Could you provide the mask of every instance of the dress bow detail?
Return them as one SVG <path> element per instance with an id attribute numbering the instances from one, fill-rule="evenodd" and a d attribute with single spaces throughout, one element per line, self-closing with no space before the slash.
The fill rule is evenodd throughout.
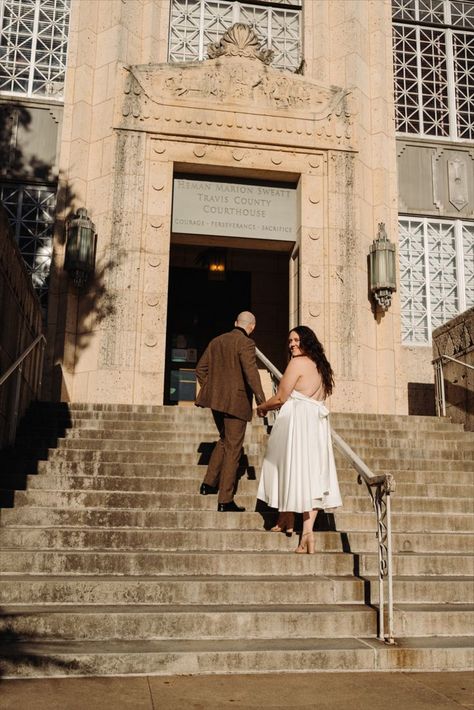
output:
<path id="1" fill-rule="evenodd" d="M 312 404 L 318 408 L 319 417 L 322 419 L 329 416 L 329 411 L 325 405 L 323 401 L 312 399 L 295 390 L 294 389 L 290 396 L 293 400 L 302 401 Z"/>

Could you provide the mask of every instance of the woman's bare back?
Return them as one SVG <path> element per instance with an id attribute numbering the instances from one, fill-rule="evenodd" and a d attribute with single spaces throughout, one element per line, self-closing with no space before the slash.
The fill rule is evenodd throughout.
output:
<path id="1" fill-rule="evenodd" d="M 294 389 L 305 396 L 317 400 L 323 400 L 325 397 L 323 381 L 314 361 L 306 355 L 301 355 L 292 359 L 291 363 L 295 370 L 295 374 L 299 375 L 295 385 Z"/>

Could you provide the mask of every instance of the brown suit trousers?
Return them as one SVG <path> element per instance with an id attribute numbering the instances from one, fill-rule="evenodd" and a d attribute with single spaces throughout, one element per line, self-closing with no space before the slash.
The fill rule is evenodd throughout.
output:
<path id="1" fill-rule="evenodd" d="M 233 500 L 235 491 L 237 471 L 246 429 L 246 421 L 221 412 L 212 410 L 213 417 L 220 437 L 211 455 L 204 481 L 204 483 L 219 489 L 218 498 L 218 503 L 227 503 Z"/>

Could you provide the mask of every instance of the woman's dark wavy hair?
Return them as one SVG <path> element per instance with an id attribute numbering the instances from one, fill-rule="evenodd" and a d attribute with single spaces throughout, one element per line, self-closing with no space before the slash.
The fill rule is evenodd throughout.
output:
<path id="1" fill-rule="evenodd" d="M 334 375 L 330 364 L 326 357 L 323 346 L 318 339 L 315 333 L 309 327 L 302 325 L 298 325 L 290 330 L 288 336 L 292 332 L 296 332 L 300 339 L 300 348 L 303 353 L 314 361 L 322 378 L 325 395 L 328 396 L 332 393 L 334 385 Z"/>

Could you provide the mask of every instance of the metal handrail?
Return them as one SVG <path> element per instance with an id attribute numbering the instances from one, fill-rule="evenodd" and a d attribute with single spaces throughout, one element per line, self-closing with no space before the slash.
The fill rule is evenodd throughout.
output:
<path id="1" fill-rule="evenodd" d="M 474 370 L 474 366 L 464 362 L 456 358 L 443 354 L 432 361 L 434 368 L 435 390 L 435 399 L 437 416 L 446 416 L 446 406 L 445 393 L 443 369 L 444 362 L 442 361 L 446 360 L 457 363 L 469 369 Z"/>
<path id="2" fill-rule="evenodd" d="M 0 378 L 0 387 L 4 384 L 13 373 L 17 370 L 17 378 L 15 390 L 13 409 L 13 414 L 10 423 L 10 427 L 7 442 L 10 445 L 14 443 L 18 419 L 22 376 L 23 366 L 26 359 L 35 349 L 40 343 L 42 344 L 39 364 L 37 363 L 34 378 L 36 381 L 35 396 L 41 391 L 43 362 L 44 351 L 46 343 L 46 339 L 44 335 L 40 334 L 35 339 L 6 371 Z"/>
<path id="3" fill-rule="evenodd" d="M 0 385 L 1 387 L 8 378 L 23 362 L 29 354 L 36 346 L 42 339 L 46 344 L 46 340 L 44 335 L 40 334 L 17 359 L 0 378 Z"/>
<path id="4" fill-rule="evenodd" d="M 352 449 L 343 438 L 331 428 L 332 439 L 336 447 L 354 467 L 358 475 L 357 480 L 359 484 L 365 483 L 369 492 L 376 515 L 377 523 L 378 556 L 379 570 L 379 629 L 378 638 L 388 644 L 394 644 L 393 611 L 392 547 L 391 532 L 391 500 L 390 495 L 395 489 L 395 481 L 392 474 L 374 474 L 359 456 Z M 275 391 L 275 384 L 282 378 L 282 374 L 260 350 L 256 347 L 256 355 L 272 376 Z M 385 576 L 387 580 L 388 591 L 387 598 L 388 629 L 385 635 L 385 617 L 384 580 Z"/>

